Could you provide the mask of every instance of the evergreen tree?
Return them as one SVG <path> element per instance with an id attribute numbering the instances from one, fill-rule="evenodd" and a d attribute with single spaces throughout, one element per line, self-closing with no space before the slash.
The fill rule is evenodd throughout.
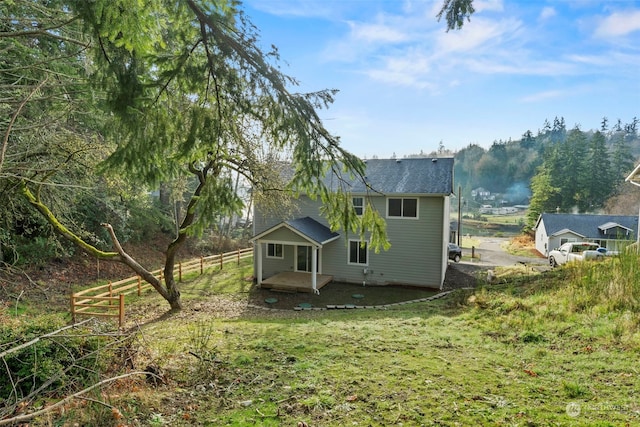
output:
<path id="1" fill-rule="evenodd" d="M 527 216 L 527 222 L 529 229 L 534 226 L 540 214 L 547 212 L 554 212 L 559 208 L 562 201 L 562 192 L 560 187 L 554 183 L 554 179 L 550 165 L 554 163 L 553 159 L 555 154 L 549 156 L 547 161 L 540 166 L 531 181 L 531 186 L 532 196 L 530 202 L 529 210 Z M 557 150 L 553 149 L 554 153 Z"/>
<path id="2" fill-rule="evenodd" d="M 529 149 L 534 147 L 535 143 L 535 138 L 530 130 L 527 130 L 523 135 L 520 143 L 523 148 Z"/>
<path id="3" fill-rule="evenodd" d="M 614 187 L 612 177 L 610 160 L 605 137 L 600 131 L 596 131 L 591 138 L 589 146 L 589 150 L 585 164 L 585 169 L 589 172 L 586 174 L 585 193 L 585 198 L 588 205 L 594 208 L 602 206 L 606 200 L 611 194 Z"/>
<path id="4" fill-rule="evenodd" d="M 61 32 L 69 22 L 81 30 L 88 41 L 82 54 L 68 57 L 69 61 L 88 64 L 95 90 L 106 98 L 104 118 L 110 118 L 104 135 L 118 144 L 102 164 L 102 171 L 122 175 L 142 186 L 159 187 L 162 183 L 192 177 L 197 183 L 186 204 L 176 237 L 165 251 L 164 284 L 124 251 L 112 225 L 106 224 L 115 252 L 98 250 L 60 222 L 33 181 L 20 181 L 22 194 L 63 236 L 87 252 L 99 258 L 123 262 L 148 282 L 176 309 L 181 308 L 180 294 L 174 275 L 176 253 L 188 236 L 200 233 L 219 216 L 239 211 L 243 205 L 235 190 L 233 177 L 240 173 L 254 188 L 253 196 L 264 205 L 283 206 L 284 196 L 302 193 L 322 199 L 325 215 L 333 228 L 341 227 L 367 238 L 375 250 L 388 247 L 384 222 L 374 209 L 367 209 L 368 215 L 360 217 L 354 213 L 346 187 L 331 192 L 322 181 L 326 173 L 347 173 L 364 177 L 364 163 L 341 147 L 338 139 L 325 129 L 316 111 L 333 102 L 334 89 L 302 94 L 290 91 L 298 82 L 279 70 L 277 49 L 264 53 L 258 46 L 259 34 L 235 1 L 210 2 L 191 0 L 176 2 L 158 0 L 131 2 L 124 0 L 78 0 L 67 3 L 50 3 L 53 11 L 68 16 L 59 26 Z M 283 153 L 288 153 L 293 175 L 286 184 L 278 167 Z"/>
<path id="5" fill-rule="evenodd" d="M 563 193 L 563 202 L 560 208 L 564 211 L 569 211 L 577 207 L 580 212 L 584 212 L 591 209 L 588 198 L 588 187 L 587 183 L 591 172 L 586 166 L 588 148 L 588 143 L 585 133 L 576 125 L 568 134 L 565 142 L 560 144 L 559 155 L 563 160 L 561 163 L 561 171 L 557 178 Z"/>
<path id="6" fill-rule="evenodd" d="M 601 126 L 600 130 L 603 134 L 604 133 L 608 130 L 608 118 L 604 116 L 601 122 Z"/>
<path id="7" fill-rule="evenodd" d="M 437 16 L 438 21 L 440 21 L 444 15 L 447 25 L 447 31 L 454 29 L 459 29 L 463 27 L 465 20 L 469 22 L 471 14 L 475 13 L 475 9 L 473 6 L 473 0 L 444 0 L 443 5 Z"/>
<path id="8" fill-rule="evenodd" d="M 623 131 L 620 130 L 615 132 L 612 136 L 612 145 L 611 162 L 613 166 L 612 178 L 614 182 L 622 182 L 634 168 L 634 157 L 632 154 L 631 148 L 627 139 Z"/>

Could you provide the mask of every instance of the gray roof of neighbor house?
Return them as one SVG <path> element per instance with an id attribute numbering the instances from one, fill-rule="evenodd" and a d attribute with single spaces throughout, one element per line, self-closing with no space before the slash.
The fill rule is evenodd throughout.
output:
<path id="1" fill-rule="evenodd" d="M 636 239 L 636 233 L 638 225 L 638 216 L 610 215 L 570 214 L 542 213 L 538 221 L 536 228 L 543 221 L 548 236 L 553 235 L 563 230 L 569 230 L 582 236 L 588 239 Z M 624 233 L 624 236 L 616 236 L 617 231 L 613 231 L 616 227 L 621 227 Z"/>
<path id="2" fill-rule="evenodd" d="M 339 233 L 331 231 L 328 227 L 309 217 L 303 217 L 284 221 L 274 226 L 251 238 L 252 241 L 257 240 L 281 227 L 285 227 L 302 236 L 308 240 L 320 245 L 325 244 L 339 237 Z"/>
<path id="3" fill-rule="evenodd" d="M 365 178 L 370 190 L 377 191 L 386 195 L 391 194 L 412 194 L 417 195 L 422 194 L 449 195 L 453 193 L 453 172 L 454 158 L 404 158 L 402 159 L 373 159 L 365 160 L 366 165 Z M 349 186 L 352 193 L 366 193 L 368 190 L 360 177 L 352 177 L 344 174 L 341 178 L 329 173 L 325 179 L 326 184 L 332 188 L 337 188 L 340 183 L 340 179 L 344 180 Z"/>

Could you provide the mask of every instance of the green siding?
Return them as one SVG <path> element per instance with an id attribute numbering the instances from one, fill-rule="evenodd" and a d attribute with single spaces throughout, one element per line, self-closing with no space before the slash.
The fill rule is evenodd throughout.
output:
<path id="1" fill-rule="evenodd" d="M 371 285 L 402 284 L 440 288 L 441 284 L 443 257 L 443 197 L 422 197 L 419 201 L 419 219 L 387 219 L 387 234 L 392 247 L 387 251 L 381 251 L 377 254 L 369 250 L 368 266 L 349 265 L 347 239 L 344 235 L 330 253 L 324 252 L 325 273 L 334 275 L 334 280 L 356 283 L 366 283 Z M 386 198 L 380 197 L 373 200 L 376 209 L 385 213 Z M 363 274 L 366 267 L 367 275 Z"/>
<path id="2" fill-rule="evenodd" d="M 309 245 L 309 242 L 303 237 L 287 228 L 283 227 L 276 230 L 269 234 L 264 240 L 267 241 L 275 241 L 292 242 L 303 245 Z"/>
<path id="3" fill-rule="evenodd" d="M 440 288 L 447 264 L 446 253 L 443 248 L 448 237 L 448 205 L 444 196 L 419 197 L 418 219 L 408 218 L 387 218 L 387 234 L 392 246 L 388 251 L 381 251 L 377 254 L 370 250 L 368 254 L 368 266 L 348 265 L 348 239 L 357 239 L 356 235 L 348 234 L 340 229 L 341 237 L 323 247 L 320 259 L 322 273 L 334 275 L 334 281 L 375 285 L 399 284 Z M 292 271 L 294 267 L 294 246 L 285 246 L 285 260 L 263 259 L 264 278 L 281 271 Z M 326 225 L 326 220 L 319 215 L 319 201 L 312 201 L 305 197 L 299 200 L 298 209 L 291 218 L 309 216 Z M 284 218 L 279 218 L 273 215 L 265 215 L 257 209 L 254 225 L 254 234 L 260 233 L 281 222 Z M 303 239 L 296 235 L 301 240 L 293 240 L 292 231 L 281 229 L 268 236 L 264 240 L 302 241 Z M 372 197 L 371 202 L 380 213 L 386 215 L 386 197 Z M 363 274 L 366 267 L 367 275 Z"/>

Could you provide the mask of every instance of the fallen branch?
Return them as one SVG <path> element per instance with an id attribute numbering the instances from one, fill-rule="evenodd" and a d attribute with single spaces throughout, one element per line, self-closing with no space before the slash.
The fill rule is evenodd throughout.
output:
<path id="1" fill-rule="evenodd" d="M 277 412 L 274 414 L 265 414 L 261 412 L 258 408 L 256 408 L 256 412 L 263 418 L 278 418 L 281 416 L 280 413 L 280 409 L 278 408 Z"/>
<path id="2" fill-rule="evenodd" d="M 10 378 L 13 391 L 17 401 L 11 406 L 0 407 L 0 418 L 13 413 L 17 407 L 25 407 L 28 401 L 33 401 L 45 390 L 52 384 L 62 378 L 73 369 L 81 369 L 90 370 L 78 363 L 84 360 L 90 359 L 102 352 L 115 346 L 118 346 L 130 339 L 131 335 L 127 335 L 122 339 L 115 340 L 95 350 L 78 357 L 73 357 L 73 361 L 69 363 L 60 371 L 52 375 L 37 388 L 32 388 L 29 393 L 18 400 L 18 393 L 16 389 L 16 383 L 11 374 L 5 358 L 1 358 L 9 378 Z M 63 337 L 70 337 L 89 336 L 91 335 L 56 335 L 45 337 L 48 339 L 55 339 Z M 57 343 L 70 354 L 73 353 L 62 344 Z M 96 334 L 91 336 L 107 336 L 113 337 L 113 335 Z M 6 399 L 5 403 L 9 402 Z"/>
<path id="3" fill-rule="evenodd" d="M 43 335 L 39 337 L 37 337 L 30 341 L 9 349 L 1 353 L 0 354 L 0 358 L 2 358 L 9 354 L 16 352 L 26 347 L 28 347 L 36 343 L 42 339 L 45 338 L 57 335 L 60 332 L 73 328 L 77 327 L 83 324 L 95 320 L 91 318 L 78 323 L 64 327 L 52 332 Z"/>
<path id="4" fill-rule="evenodd" d="M 217 359 L 213 359 L 204 357 L 192 351 L 190 351 L 187 353 L 195 357 L 201 361 L 215 363 L 223 364 L 227 362 Z"/>
<path id="5" fill-rule="evenodd" d="M 7 419 L 0 420 L 0 426 L 27 421 L 44 414 L 54 409 L 66 404 L 75 398 L 78 398 L 96 388 L 109 383 L 115 381 L 135 375 L 149 375 L 149 372 L 139 371 L 135 371 L 133 372 L 110 378 L 103 380 L 65 398 L 46 408 L 29 414 L 22 415 Z"/>

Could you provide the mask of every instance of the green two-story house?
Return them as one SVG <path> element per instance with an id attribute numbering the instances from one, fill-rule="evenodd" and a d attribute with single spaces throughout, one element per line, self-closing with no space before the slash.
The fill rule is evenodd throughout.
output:
<path id="1" fill-rule="evenodd" d="M 450 234 L 450 198 L 453 192 L 453 158 L 410 158 L 406 159 L 378 159 L 366 160 L 365 184 L 362 179 L 348 178 L 355 211 L 361 215 L 367 205 L 366 200 L 385 218 L 390 249 L 376 253 L 360 241 L 358 236 L 330 230 L 327 222 L 320 214 L 320 202 L 304 196 L 297 198 L 295 213 L 289 218 L 279 218 L 255 208 L 253 224 L 254 262 L 256 280 L 262 287 L 316 291 L 330 281 L 366 285 L 407 285 L 442 289 L 448 262 L 447 242 Z"/>

